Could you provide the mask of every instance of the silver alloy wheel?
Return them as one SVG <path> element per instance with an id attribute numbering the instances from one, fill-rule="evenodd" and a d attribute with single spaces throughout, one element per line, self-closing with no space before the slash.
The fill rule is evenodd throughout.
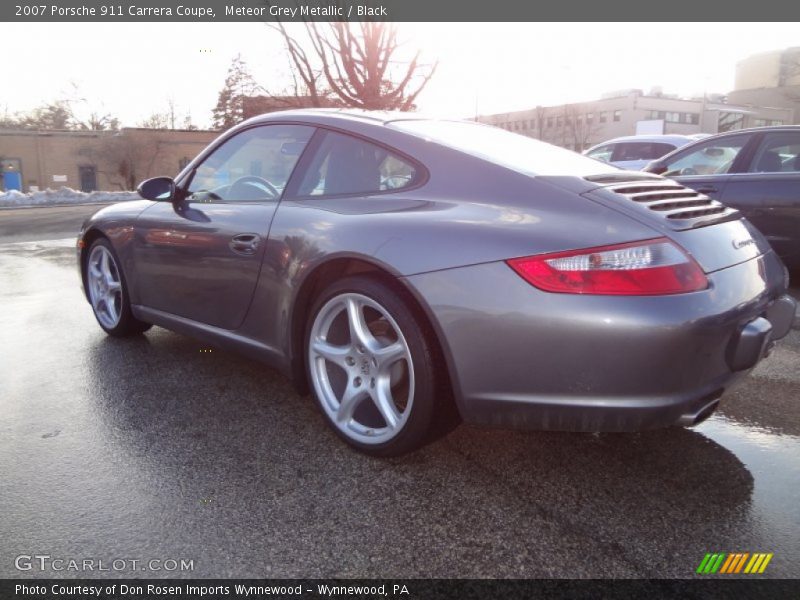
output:
<path id="1" fill-rule="evenodd" d="M 92 251 L 87 262 L 87 280 L 91 302 L 95 314 L 102 325 L 108 329 L 112 329 L 118 325 L 121 316 L 122 300 L 122 289 L 120 273 L 115 261 L 109 249 L 102 245 L 96 245 Z"/>
<path id="2" fill-rule="evenodd" d="M 408 345 L 398 325 L 385 308 L 370 298 L 356 293 L 345 293 L 332 298 L 319 311 L 311 328 L 308 351 L 311 377 L 314 388 L 328 417 L 344 435 L 353 440 L 365 444 L 379 444 L 391 440 L 401 431 L 411 412 L 414 395 L 413 365 Z"/>

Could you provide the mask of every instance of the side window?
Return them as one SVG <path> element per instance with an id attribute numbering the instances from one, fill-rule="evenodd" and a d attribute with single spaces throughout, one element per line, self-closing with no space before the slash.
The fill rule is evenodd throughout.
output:
<path id="1" fill-rule="evenodd" d="M 348 135 L 331 132 L 326 132 L 325 137 L 312 160 L 298 189 L 297 196 L 308 196 L 364 194 L 401 189 L 414 183 L 417 179 L 417 169 L 408 161 L 379 146 Z"/>
<path id="2" fill-rule="evenodd" d="M 751 164 L 749 172 L 763 173 L 786 172 L 800 172 L 800 132 L 781 132 L 766 135 Z"/>
<path id="3" fill-rule="evenodd" d="M 652 143 L 650 146 L 650 152 L 649 156 L 643 157 L 649 159 L 654 160 L 666 155 L 676 149 L 676 146 L 668 143 Z"/>
<path id="4" fill-rule="evenodd" d="M 190 202 L 254 202 L 275 200 L 280 197 L 301 154 L 314 132 L 314 127 L 296 125 L 266 125 L 243 131 L 228 140 L 195 169 L 188 190 Z"/>
<path id="5" fill-rule="evenodd" d="M 611 158 L 614 149 L 614 145 L 605 145 L 594 149 L 587 153 L 587 156 L 604 162 L 608 162 Z"/>
<path id="6" fill-rule="evenodd" d="M 727 173 L 736 157 L 748 140 L 747 135 L 736 135 L 717 140 L 710 140 L 703 143 L 691 150 L 673 157 L 667 165 L 667 170 L 663 175 L 668 176 L 722 174 Z"/>

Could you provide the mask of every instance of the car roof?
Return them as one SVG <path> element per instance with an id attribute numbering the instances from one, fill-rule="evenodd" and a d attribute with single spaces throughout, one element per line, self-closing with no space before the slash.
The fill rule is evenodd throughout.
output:
<path id="1" fill-rule="evenodd" d="M 623 136 L 607 140 L 592 147 L 598 147 L 613 143 L 636 142 L 650 143 L 657 142 L 687 142 L 694 141 L 694 138 L 687 135 L 677 134 L 648 134 L 644 135 Z"/>
<path id="2" fill-rule="evenodd" d="M 796 132 L 800 129 L 800 125 L 780 125 L 778 126 L 768 126 L 740 129 L 714 134 L 696 141 L 707 141 L 732 135 L 736 135 L 744 133 L 772 132 L 775 131 L 792 131 Z"/>
<path id="3" fill-rule="evenodd" d="M 431 115 L 415 112 L 368 110 L 349 108 L 305 108 L 303 109 L 293 109 L 271 112 L 255 116 L 246 121 L 251 124 L 270 121 L 280 118 L 282 120 L 294 118 L 313 123 L 323 123 L 338 120 L 343 122 L 352 121 L 368 122 L 374 124 L 385 124 L 397 121 L 410 120 L 459 120 L 457 119 L 444 119 Z"/>
<path id="4" fill-rule="evenodd" d="M 723 139 L 727 137 L 743 134 L 752 134 L 766 132 L 774 132 L 779 131 L 796 132 L 800 131 L 800 125 L 784 125 L 780 126 L 770 126 L 741 129 L 720 133 L 694 140 L 692 143 L 677 149 L 662 157 L 663 160 L 676 154 L 709 142 L 718 139 Z"/>

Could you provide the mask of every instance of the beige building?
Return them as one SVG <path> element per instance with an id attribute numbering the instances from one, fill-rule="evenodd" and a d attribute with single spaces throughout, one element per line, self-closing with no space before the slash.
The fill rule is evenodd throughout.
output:
<path id="1" fill-rule="evenodd" d="M 124 128 L 119 131 L 56 131 L 34 130 L 0 130 L 0 165 L 3 175 L 0 185 L 2 190 L 17 189 L 27 192 L 65 186 L 84 191 L 133 189 L 141 180 L 158 175 L 173 176 L 220 133 L 213 131 Z"/>
<path id="2" fill-rule="evenodd" d="M 683 99 L 656 92 L 645 94 L 640 90 L 626 90 L 609 94 L 598 100 L 580 103 L 534 108 L 527 110 L 477 117 L 480 121 L 564 147 L 579 151 L 609 139 L 640 133 L 688 134 L 705 133 L 711 134 L 742 128 L 793 123 L 794 113 L 793 108 L 738 105 L 722 102 L 720 98 Z"/>
<path id="3" fill-rule="evenodd" d="M 741 61 L 736 65 L 735 88 L 729 95 L 729 100 L 736 103 L 787 108 L 794 111 L 793 124 L 800 124 L 800 46 L 786 49 L 757 54 Z"/>

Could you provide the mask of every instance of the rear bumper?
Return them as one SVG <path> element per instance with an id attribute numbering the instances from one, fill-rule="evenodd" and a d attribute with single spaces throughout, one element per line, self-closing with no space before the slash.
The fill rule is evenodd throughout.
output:
<path id="1" fill-rule="evenodd" d="M 783 265 L 771 251 L 759 258 L 709 274 L 710 288 L 696 293 L 655 297 L 583 296 L 545 293 L 524 282 L 504 263 L 493 263 L 414 276 L 407 281 L 428 304 L 429 315 L 443 345 L 459 410 L 466 422 L 510 427 L 578 431 L 631 431 L 698 422 L 713 412 L 721 395 L 762 359 L 774 342 L 789 333 L 794 318 L 795 302 L 785 294 Z"/>

